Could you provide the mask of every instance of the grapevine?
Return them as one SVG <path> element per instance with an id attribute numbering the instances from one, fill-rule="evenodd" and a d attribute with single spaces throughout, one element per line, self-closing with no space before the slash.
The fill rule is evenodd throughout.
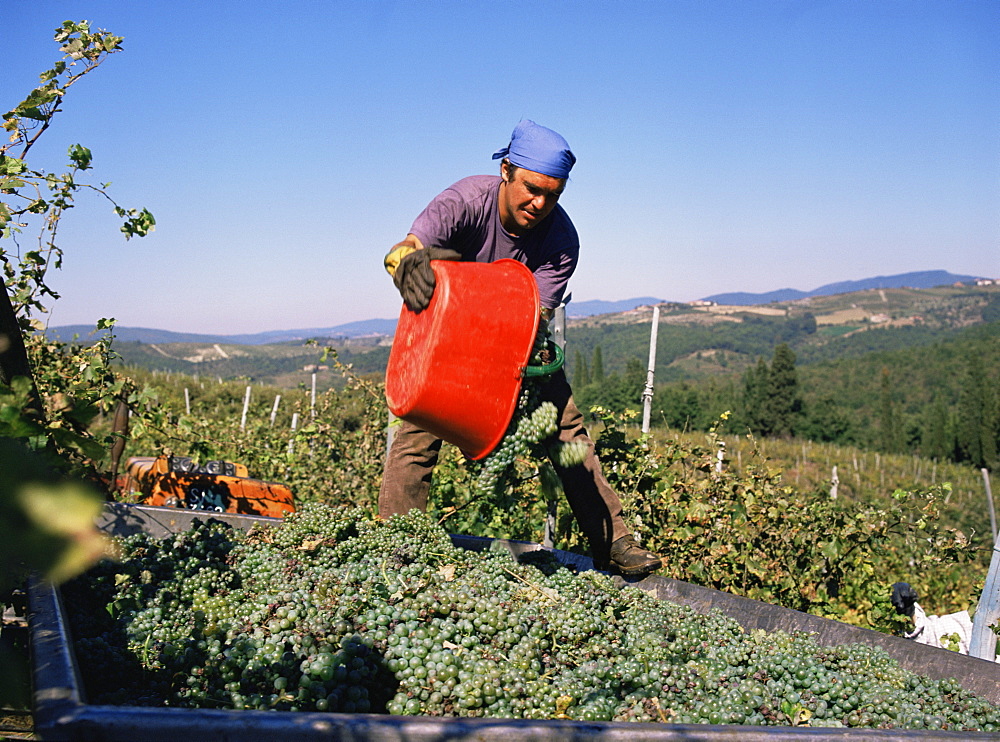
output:
<path id="1" fill-rule="evenodd" d="M 546 552 L 532 552 L 516 560 L 507 552 L 472 552 L 455 548 L 446 532 L 418 510 L 378 522 L 355 510 L 308 504 L 276 526 L 243 532 L 212 521 L 159 541 L 143 533 L 117 540 L 119 555 L 64 587 L 77 654 L 89 697 L 94 703 L 209 708 L 360 712 L 434 716 L 831 727 L 861 727 L 997 731 L 1000 710 L 948 680 L 932 680 L 904 670 L 881 649 L 860 645 L 821 647 L 807 634 L 744 632 L 733 619 L 657 600 L 633 586 L 618 588 L 609 576 L 594 572 L 573 573 Z"/>

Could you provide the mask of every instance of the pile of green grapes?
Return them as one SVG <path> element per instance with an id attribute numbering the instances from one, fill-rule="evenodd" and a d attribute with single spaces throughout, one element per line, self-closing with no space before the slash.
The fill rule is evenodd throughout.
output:
<path id="1" fill-rule="evenodd" d="M 600 720 L 716 724 L 997 731 L 1000 710 L 949 681 L 930 680 L 902 669 L 880 649 L 857 645 L 823 648 L 807 636 L 743 631 L 733 620 L 661 601 L 598 572 L 573 573 L 546 552 L 531 552 L 517 560 L 506 551 L 472 552 L 454 548 L 448 535 L 420 512 L 376 522 L 359 512 L 308 503 L 277 526 L 243 532 L 212 520 L 162 540 L 138 534 L 116 541 L 120 553 L 63 588 L 77 655 L 91 703 L 182 707 L 363 712 L 451 717 Z"/>

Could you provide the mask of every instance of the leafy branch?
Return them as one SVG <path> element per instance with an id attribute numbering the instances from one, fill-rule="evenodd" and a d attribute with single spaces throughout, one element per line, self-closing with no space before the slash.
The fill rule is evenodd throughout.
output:
<path id="1" fill-rule="evenodd" d="M 32 90 L 24 100 L 12 110 L 4 114 L 3 128 L 12 132 L 9 143 L 0 146 L 0 154 L 7 156 L 11 149 L 22 147 L 16 158 L 23 161 L 27 153 L 51 124 L 53 118 L 60 110 L 66 91 L 83 77 L 99 67 L 108 55 L 121 51 L 122 37 L 115 36 L 103 30 L 91 31 L 89 21 L 74 22 L 67 20 L 55 32 L 54 39 L 61 44 L 60 50 L 65 56 L 40 75 L 41 85 Z"/>
<path id="2" fill-rule="evenodd" d="M 41 570 L 49 579 L 60 581 L 85 568 L 105 547 L 92 522 L 100 510 L 102 498 L 92 483 L 100 479 L 97 469 L 113 437 L 102 439 L 92 429 L 95 418 L 115 400 L 139 400 L 140 394 L 128 380 L 117 378 L 111 371 L 110 335 L 86 349 L 48 340 L 29 315 L 47 310 L 42 302 L 59 297 L 47 284 L 47 271 L 62 266 L 63 251 L 55 242 L 61 220 L 80 190 L 96 192 L 111 203 L 126 238 L 149 234 L 156 220 L 147 209 L 125 209 L 107 195 L 108 184 L 93 185 L 77 179 L 92 166 L 92 152 L 78 143 L 68 148 L 69 168 L 61 175 L 28 164 L 27 156 L 62 108 L 67 90 L 121 49 L 122 38 L 101 30 L 91 30 L 88 21 L 65 21 L 54 33 L 63 57 L 40 75 L 40 84 L 3 116 L 3 128 L 10 136 L 0 147 L 0 262 L 4 263 L 0 285 L 0 566 L 0 605 L 7 602 L 7 593 L 20 582 L 29 569 Z M 17 235 L 28 229 L 38 229 L 37 246 L 22 251 Z M 110 330 L 114 320 L 100 320 L 98 330 Z"/>
<path id="3" fill-rule="evenodd" d="M 4 114 L 3 128 L 10 133 L 8 142 L 0 146 L 0 239 L 10 239 L 17 247 L 15 261 L 8 257 L 8 250 L 0 246 L 4 277 L 21 330 L 33 330 L 30 313 L 47 311 L 43 303 L 46 298 L 57 299 L 58 295 L 46 282 L 47 270 L 62 267 L 63 252 L 56 242 L 58 228 L 65 211 L 73 207 L 76 194 L 81 190 L 95 192 L 110 202 L 116 215 L 122 219 L 121 230 L 125 237 L 144 236 L 155 228 L 155 219 L 148 209 L 123 208 L 107 192 L 108 184 L 96 185 L 78 181 L 79 174 L 91 168 L 93 157 L 89 149 L 79 144 L 68 147 L 69 170 L 60 174 L 30 167 L 25 157 L 61 110 L 68 89 L 101 65 L 108 55 L 121 51 L 122 38 L 101 30 L 92 31 L 87 21 L 65 21 L 54 33 L 64 57 L 40 75 L 40 85 L 31 91 L 25 99 Z M 16 237 L 34 222 L 38 224 L 37 246 L 22 253 Z"/>

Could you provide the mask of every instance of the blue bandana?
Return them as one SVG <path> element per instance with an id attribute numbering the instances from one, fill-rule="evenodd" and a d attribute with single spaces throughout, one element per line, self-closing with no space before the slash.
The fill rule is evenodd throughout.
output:
<path id="1" fill-rule="evenodd" d="M 566 179 L 576 160 L 565 139 L 553 130 L 536 124 L 530 120 L 522 120 L 513 131 L 510 144 L 494 153 L 492 159 L 508 158 L 511 163 L 519 167 L 556 178 Z"/>

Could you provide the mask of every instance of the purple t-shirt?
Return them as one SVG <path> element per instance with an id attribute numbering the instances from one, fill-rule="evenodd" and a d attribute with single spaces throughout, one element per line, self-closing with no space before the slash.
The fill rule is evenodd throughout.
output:
<path id="1" fill-rule="evenodd" d="M 546 219 L 521 236 L 510 235 L 500 223 L 498 200 L 501 177 L 489 175 L 478 175 L 462 179 L 434 198 L 415 220 L 409 232 L 417 237 L 425 247 L 439 247 L 457 250 L 466 261 L 491 262 L 504 258 L 512 258 L 528 266 L 535 276 L 539 291 L 541 306 L 554 309 L 561 303 L 569 280 L 576 267 L 579 250 L 579 240 L 574 226 L 563 208 L 557 204 Z"/>

